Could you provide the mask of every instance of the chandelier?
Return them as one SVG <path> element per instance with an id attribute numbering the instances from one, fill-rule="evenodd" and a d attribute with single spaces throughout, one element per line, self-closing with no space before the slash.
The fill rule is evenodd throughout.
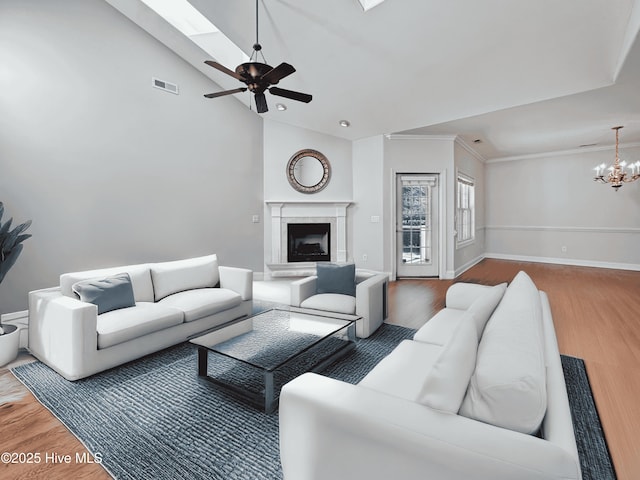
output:
<path id="1" fill-rule="evenodd" d="M 630 183 L 640 178 L 640 161 L 627 165 L 626 161 L 620 162 L 619 155 L 619 130 L 624 126 L 616 126 L 611 129 L 616 131 L 615 156 L 614 164 L 608 167 L 603 163 L 595 168 L 596 174 L 593 181 L 598 181 L 605 184 L 610 184 L 617 192 L 623 183 Z M 624 171 L 626 166 L 631 172 Z M 605 176 L 605 167 L 608 172 Z"/>

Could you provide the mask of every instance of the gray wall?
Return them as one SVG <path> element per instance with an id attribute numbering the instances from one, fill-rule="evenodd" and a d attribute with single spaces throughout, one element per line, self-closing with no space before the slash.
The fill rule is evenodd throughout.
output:
<path id="1" fill-rule="evenodd" d="M 384 246 L 385 258 L 384 270 L 395 273 L 395 252 L 394 246 L 395 226 L 393 220 L 395 216 L 394 210 L 396 203 L 394 196 L 394 185 L 396 173 L 436 173 L 440 175 L 440 195 L 446 199 L 444 205 L 440 204 L 442 214 L 440 218 L 440 230 L 444 229 L 444 241 L 440 241 L 440 250 L 444 252 L 444 263 L 441 261 L 439 266 L 442 278 L 454 278 L 454 224 L 453 220 L 454 204 L 454 138 L 423 137 L 400 137 L 385 138 L 384 145 L 384 161 L 383 202 L 386 207 L 384 220 L 385 242 Z"/>
<path id="2" fill-rule="evenodd" d="M 0 200 L 17 221 L 33 219 L 32 233 L 19 260 L 0 287 L 0 313 L 26 309 L 28 290 L 57 285 L 60 273 L 103 266 L 176 259 L 217 252 L 222 263 L 261 270 L 263 259 L 263 225 L 250 222 L 253 214 L 262 214 L 263 186 L 262 119 L 231 98 L 206 100 L 201 95 L 218 87 L 102 0 L 1 0 L 0 7 Z M 151 87 L 152 75 L 180 85 L 180 95 L 174 95 Z"/>
<path id="3" fill-rule="evenodd" d="M 384 174 L 384 137 L 380 135 L 359 140 L 353 142 L 353 193 L 354 205 L 352 209 L 354 260 L 359 268 L 381 271 L 385 271 L 385 252 L 384 248 L 385 230 L 384 223 L 386 210 L 383 202 Z M 372 217 L 377 217 L 378 222 L 372 221 Z"/>
<path id="4" fill-rule="evenodd" d="M 475 238 L 474 242 L 468 245 L 460 247 L 455 247 L 455 276 L 460 274 L 474 264 L 481 260 L 485 252 L 485 166 L 477 157 L 472 154 L 457 141 L 454 143 L 454 157 L 455 169 L 453 181 L 457 186 L 457 173 L 459 172 L 473 178 L 475 182 L 474 187 L 475 209 Z M 454 203 L 454 219 L 455 217 L 455 201 Z"/>
<path id="5" fill-rule="evenodd" d="M 593 182 L 594 167 L 600 163 L 611 164 L 616 156 L 612 148 L 602 151 L 595 150 L 562 155 L 554 154 L 520 160 L 490 163 L 486 164 L 486 253 L 492 257 L 536 260 L 560 263 L 618 268 L 640 269 L 640 184 L 625 184 L 617 193 L 609 186 Z M 622 160 L 637 160 L 640 156 L 640 148 L 624 149 L 619 153 Z"/>

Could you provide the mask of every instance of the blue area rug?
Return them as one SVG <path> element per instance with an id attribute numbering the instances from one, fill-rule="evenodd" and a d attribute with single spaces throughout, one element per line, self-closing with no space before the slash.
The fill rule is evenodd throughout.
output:
<path id="1" fill-rule="evenodd" d="M 578 452 L 580 457 L 581 468 L 584 480 L 615 480 L 616 476 L 598 413 L 595 404 L 583 359 L 561 355 L 563 369 L 571 410 Z"/>
<path id="2" fill-rule="evenodd" d="M 67 381 L 40 362 L 18 366 L 12 371 L 34 394 L 92 453 L 101 455 L 103 465 L 115 479 L 156 479 L 277 480 L 282 478 L 279 455 L 277 413 L 265 414 L 206 381 L 197 378 L 197 349 L 189 344 L 182 344 L 130 363 L 76 382 Z M 357 382 L 401 341 L 412 337 L 414 330 L 384 324 L 372 337 L 358 341 L 358 347 L 325 370 L 323 374 L 353 383 Z"/>
<path id="3" fill-rule="evenodd" d="M 182 344 L 114 369 L 74 382 L 67 381 L 40 362 L 18 366 L 12 371 L 56 417 L 94 454 L 100 454 L 103 465 L 115 479 L 156 479 L 277 480 L 282 478 L 279 456 L 278 435 L 278 415 L 262 413 L 245 402 L 197 377 L 197 358 L 195 346 Z M 582 360 L 563 356 L 562 360 L 577 438 L 584 480 L 609 480 L 615 477 Z M 325 370 L 322 374 L 355 384 L 401 341 L 413 336 L 414 330 L 384 324 L 377 332 L 367 339 L 359 339 L 357 348 Z"/>

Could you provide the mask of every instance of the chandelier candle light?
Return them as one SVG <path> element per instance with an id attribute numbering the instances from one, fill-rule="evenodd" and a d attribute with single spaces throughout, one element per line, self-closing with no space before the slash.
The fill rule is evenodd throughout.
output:
<path id="1" fill-rule="evenodd" d="M 594 177 L 594 181 L 598 181 L 605 184 L 609 183 L 617 192 L 623 183 L 630 183 L 640 178 L 640 161 L 627 165 L 626 161 L 620 162 L 619 155 L 619 130 L 624 126 L 616 126 L 611 129 L 616 131 L 615 156 L 615 160 L 614 164 L 606 169 L 609 173 L 605 176 L 605 170 L 606 166 L 604 163 L 596 167 L 596 176 Z M 626 166 L 631 172 L 624 171 Z"/>

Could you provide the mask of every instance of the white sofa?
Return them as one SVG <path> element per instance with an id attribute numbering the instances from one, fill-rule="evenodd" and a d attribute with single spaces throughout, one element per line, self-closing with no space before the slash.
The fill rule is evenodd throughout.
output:
<path id="1" fill-rule="evenodd" d="M 69 380 L 77 380 L 184 341 L 199 333 L 228 325 L 252 313 L 252 271 L 247 269 L 219 266 L 216 255 L 169 262 L 125 266 L 62 274 L 59 287 L 29 292 L 29 350 L 34 356 Z M 98 314 L 98 307 L 94 304 L 81 301 L 73 289 L 77 282 L 114 276 L 125 272 L 130 276 L 135 305 Z"/>
<path id="2" fill-rule="evenodd" d="M 581 472 L 566 390 L 549 303 L 545 293 L 539 291 L 525 272 L 520 272 L 505 291 L 505 284 L 493 287 L 459 283 L 448 289 L 445 308 L 424 325 L 411 340 L 405 340 L 384 359 L 357 386 L 311 373 L 304 374 L 284 386 L 280 398 L 280 453 L 285 480 L 339 480 L 344 479 L 395 480 L 542 479 L 581 479 Z"/>
<path id="3" fill-rule="evenodd" d="M 312 309 L 360 316 L 362 318 L 356 322 L 356 335 L 360 338 L 367 338 L 378 329 L 386 317 L 387 311 L 387 297 L 388 275 L 365 271 L 356 270 L 355 276 L 356 284 L 356 293 L 355 297 L 348 295 L 332 293 L 317 293 L 317 276 L 310 276 L 291 283 L 291 306 L 306 309 Z"/>

